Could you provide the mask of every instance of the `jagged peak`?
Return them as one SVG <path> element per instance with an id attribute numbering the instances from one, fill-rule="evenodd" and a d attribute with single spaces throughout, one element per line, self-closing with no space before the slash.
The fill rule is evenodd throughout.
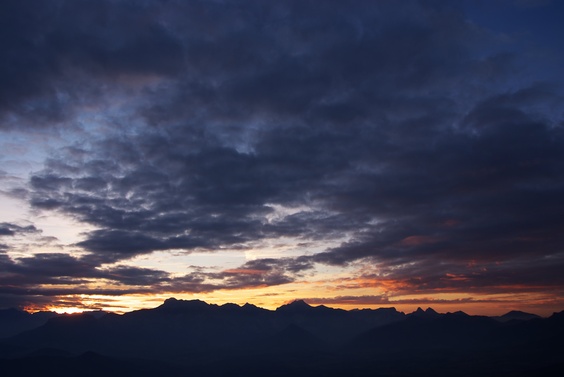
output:
<path id="1" fill-rule="evenodd" d="M 414 317 L 427 318 L 432 319 L 430 318 L 435 318 L 441 315 L 433 309 L 429 307 L 425 310 L 424 311 L 421 307 L 417 307 L 419 308 L 410 314 L 410 316 Z"/>

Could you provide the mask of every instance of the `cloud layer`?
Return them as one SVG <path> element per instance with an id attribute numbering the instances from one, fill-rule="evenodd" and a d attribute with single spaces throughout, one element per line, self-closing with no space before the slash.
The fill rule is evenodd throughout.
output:
<path id="1" fill-rule="evenodd" d="M 0 67 L 0 127 L 6 130 L 51 129 L 81 137 L 52 155 L 29 180 L 26 197 L 35 209 L 60 212 L 96 227 L 74 246 L 87 254 L 80 256 L 51 254 L 13 261 L 3 254 L 5 266 L 12 273 L 2 286 L 13 286 L 15 279 L 27 285 L 80 283 L 84 279 L 108 279 L 127 287 L 146 286 L 174 290 L 205 290 L 289 283 L 317 265 L 343 266 L 364 262 L 380 271 L 372 278 L 406 282 L 406 291 L 452 290 L 461 292 L 509 286 L 563 287 L 562 278 L 555 272 L 564 268 L 564 174 L 564 136 L 561 87 L 519 73 L 523 59 L 519 41 L 504 39 L 467 19 L 461 9 L 448 2 L 374 1 L 279 1 L 274 4 L 258 1 L 107 1 L 4 2 L 2 14 L 16 15 L 2 25 L 7 57 Z M 139 255 L 170 250 L 186 252 L 249 249 L 269 240 L 282 238 L 325 247 L 321 252 L 252 261 L 236 269 L 172 279 L 165 271 L 125 267 L 121 263 Z M 0 224 L 2 241 L 23 228 Z"/>

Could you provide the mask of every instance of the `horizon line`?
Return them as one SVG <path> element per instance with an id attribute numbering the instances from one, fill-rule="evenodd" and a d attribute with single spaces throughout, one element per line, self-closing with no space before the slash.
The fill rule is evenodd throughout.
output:
<path id="1" fill-rule="evenodd" d="M 347 309 L 336 307 L 332 307 L 324 304 L 314 305 L 309 304 L 306 299 L 293 299 L 273 309 L 269 309 L 264 307 L 247 302 L 240 304 L 229 302 L 221 304 L 210 303 L 204 300 L 198 299 L 178 299 L 172 296 L 163 300 L 161 304 L 154 307 L 135 309 L 128 311 L 114 311 L 101 309 L 87 308 L 82 309 L 78 308 L 63 308 L 59 311 L 53 308 L 46 310 L 30 310 L 25 308 L 9 307 L 0 309 L 0 311 L 13 309 L 26 312 L 30 314 L 41 313 L 55 313 L 59 315 L 77 315 L 93 313 L 103 313 L 121 315 L 129 313 L 147 310 L 153 310 L 165 305 L 167 301 L 176 302 L 201 302 L 209 306 L 216 307 L 222 307 L 230 305 L 234 305 L 240 308 L 247 306 L 252 306 L 270 312 L 275 312 L 279 309 L 297 303 L 302 302 L 310 308 L 318 308 L 322 307 L 334 310 L 338 310 L 347 312 L 356 311 L 373 311 L 383 309 L 392 309 L 401 314 L 408 315 L 420 312 L 428 312 L 429 310 L 439 315 L 462 313 L 469 316 L 496 318 L 502 317 L 510 313 L 516 312 L 534 315 L 540 318 L 548 318 L 553 315 L 564 311 L 564 310 L 556 311 L 549 315 L 542 315 L 517 309 L 512 309 L 500 315 L 469 314 L 461 310 L 442 312 L 437 311 L 431 305 L 424 309 L 420 305 L 412 312 L 399 311 L 395 306 L 382 306 L 374 308 L 357 308 Z"/>

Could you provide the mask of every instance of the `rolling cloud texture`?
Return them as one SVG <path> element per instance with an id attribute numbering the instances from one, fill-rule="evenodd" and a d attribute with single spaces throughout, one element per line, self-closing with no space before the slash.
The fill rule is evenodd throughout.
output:
<path id="1" fill-rule="evenodd" d="M 35 210 L 60 212 L 94 227 L 76 246 L 77 254 L 49 253 L 16 259 L 7 256 L 13 238 L 39 230 L 10 223 L 0 224 L 0 288 L 2 304 L 81 292 L 85 279 L 105 279 L 119 284 L 121 288 L 84 292 L 108 294 L 180 291 L 196 292 L 288 283 L 322 265 L 342 267 L 361 262 L 375 267 L 361 278 L 396 282 L 396 290 L 408 292 L 491 292 L 564 291 L 564 129 L 560 83 L 543 77 L 541 60 L 524 53 L 521 41 L 499 35 L 468 20 L 459 6 L 448 1 L 284 1 L 93 1 L 2 1 L 0 16 L 0 37 L 4 57 L 0 63 L 0 132 L 47 132 L 79 136 L 49 157 L 22 188 L 11 193 L 27 201 Z M 214 272 L 196 270 L 179 278 L 164 271 L 120 265 L 124 260 L 158 251 L 246 250 L 265 241 L 284 237 L 303 243 L 304 255 L 252 260 L 236 269 Z M 308 252 L 308 247 L 325 242 L 330 244 L 320 252 Z M 285 216 L 277 216 L 278 208 L 293 210 Z"/>

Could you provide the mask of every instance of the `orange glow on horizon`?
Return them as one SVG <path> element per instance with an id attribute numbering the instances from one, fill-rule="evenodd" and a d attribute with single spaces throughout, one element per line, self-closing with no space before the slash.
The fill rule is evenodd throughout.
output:
<path id="1" fill-rule="evenodd" d="M 315 280 L 293 282 L 281 285 L 269 286 L 265 284 L 249 288 L 220 289 L 208 292 L 191 292 L 166 291 L 155 293 L 113 295 L 92 295 L 84 294 L 52 297 L 52 302 L 42 305 L 29 306 L 24 309 L 29 312 L 46 311 L 54 311 L 58 313 L 74 313 L 100 310 L 120 314 L 136 310 L 154 308 L 160 305 L 168 298 L 173 297 L 184 300 L 201 300 L 211 304 L 221 305 L 229 303 L 240 305 L 248 303 L 271 310 L 298 299 L 303 299 L 311 305 L 321 305 L 348 310 L 369 308 L 394 307 L 398 310 L 408 313 L 420 307 L 424 308 L 431 307 L 440 312 L 452 312 L 461 310 L 469 314 L 478 315 L 502 315 L 511 310 L 521 310 L 545 316 L 564 309 L 564 300 L 562 292 L 556 292 L 545 286 L 503 285 L 491 287 L 469 287 L 466 283 L 463 291 L 456 283 L 469 279 L 463 275 L 448 273 L 435 281 L 443 285 L 439 287 L 429 287 L 421 279 L 397 280 L 372 274 L 356 277 L 322 278 L 320 274 Z M 265 273 L 256 269 L 231 269 L 224 272 L 248 274 L 252 275 Z"/>
<path id="2" fill-rule="evenodd" d="M 414 311 L 419 307 L 424 308 L 431 307 L 439 312 L 454 312 L 460 310 L 472 315 L 501 315 L 513 310 L 520 310 L 549 317 L 553 312 L 564 310 L 564 300 L 561 296 L 535 292 L 505 293 L 469 293 L 444 291 L 432 293 L 393 293 L 381 287 L 388 287 L 392 284 L 380 284 L 378 288 L 370 284 L 371 280 L 361 279 L 360 283 L 351 279 L 336 279 L 343 283 L 339 289 L 327 290 L 332 281 L 296 282 L 278 286 L 266 286 L 249 289 L 218 290 L 206 293 L 188 293 L 168 292 L 156 294 L 145 294 L 114 296 L 89 295 L 66 296 L 42 307 L 37 306 L 24 308 L 27 312 L 50 311 L 69 314 L 99 310 L 121 314 L 135 310 L 155 308 L 171 297 L 184 300 L 201 300 L 211 304 L 222 305 L 228 303 L 233 303 L 241 306 L 248 303 L 271 310 L 298 299 L 303 299 L 313 306 L 323 305 L 347 310 L 356 309 L 375 309 L 383 307 L 394 307 L 399 311 L 409 313 Z M 348 281 L 349 287 L 345 287 Z"/>

